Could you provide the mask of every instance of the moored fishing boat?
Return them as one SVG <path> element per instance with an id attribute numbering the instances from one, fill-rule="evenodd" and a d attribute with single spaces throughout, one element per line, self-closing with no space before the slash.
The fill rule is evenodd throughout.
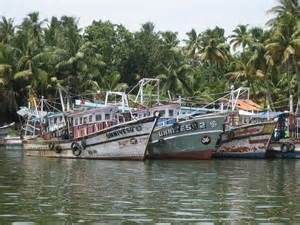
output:
<path id="1" fill-rule="evenodd" d="M 268 157 L 273 158 L 293 158 L 295 159 L 300 158 L 300 140 L 299 136 L 300 118 L 292 113 L 281 113 L 275 117 L 279 118 L 278 119 L 277 125 L 268 150 Z"/>
<path id="2" fill-rule="evenodd" d="M 262 123 L 251 124 L 239 126 L 235 128 L 232 128 L 224 132 L 221 139 L 220 145 L 214 153 L 213 156 L 217 158 L 265 158 L 266 156 L 267 150 L 269 146 L 273 131 L 276 123 L 274 122 L 260 122 Z"/>
<path id="3" fill-rule="evenodd" d="M 109 127 L 90 135 L 80 138 L 69 140 L 53 142 L 49 141 L 49 142 L 42 141 L 40 146 L 38 146 L 38 142 L 34 141 L 35 149 L 28 150 L 26 155 L 37 156 L 55 157 L 62 158 L 70 158 L 93 159 L 116 159 L 137 160 L 141 160 L 145 159 L 146 148 L 148 144 L 149 138 L 157 121 L 157 117 L 154 116 L 122 123 Z M 30 145 L 30 140 L 28 142 L 24 144 Z"/>
<path id="4" fill-rule="evenodd" d="M 170 125 L 165 126 L 155 129 L 153 133 L 149 144 L 148 149 L 149 158 L 156 159 L 211 159 L 212 151 L 215 150 L 216 146 L 224 127 L 225 116 L 223 115 L 211 114 L 213 115 L 208 115 L 196 117 Z"/>
<path id="5" fill-rule="evenodd" d="M 16 124 L 13 122 L 12 123 L 4 125 L 0 127 L 0 139 L 1 139 L 5 138 L 8 134 L 9 130 Z"/>

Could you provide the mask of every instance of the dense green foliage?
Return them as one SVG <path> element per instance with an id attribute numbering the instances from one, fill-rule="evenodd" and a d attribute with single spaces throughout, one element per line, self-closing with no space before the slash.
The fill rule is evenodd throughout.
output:
<path id="1" fill-rule="evenodd" d="M 167 31 L 163 32 L 155 30 L 154 24 L 150 23 L 143 24 L 139 32 L 130 32 L 124 26 L 102 21 L 95 21 L 83 30 L 78 27 L 78 21 L 72 17 L 64 16 L 60 18 L 52 17 L 49 21 L 40 19 L 37 12 L 29 14 L 20 24 L 16 25 L 13 20 L 3 17 L 0 23 L 0 112 L 3 118 L 13 114 L 17 107 L 26 103 L 29 89 L 33 90 L 39 95 L 43 95 L 47 97 L 56 96 L 56 85 L 61 85 L 71 92 L 76 94 L 104 90 L 125 90 L 132 86 L 140 79 L 144 77 L 161 78 L 163 94 L 167 96 L 167 91 L 174 95 L 180 95 L 200 100 L 210 100 L 215 97 L 214 93 L 222 93 L 228 91 L 231 85 L 250 87 L 252 98 L 265 106 L 269 104 L 274 110 L 283 110 L 288 109 L 288 98 L 291 93 L 298 100 L 300 93 L 300 78 L 299 70 L 300 64 L 300 7 L 297 0 L 280 0 L 277 6 L 269 10 L 273 17 L 267 24 L 266 29 L 244 25 L 240 25 L 232 31 L 232 35 L 226 37 L 222 28 L 217 27 L 198 33 L 193 29 L 187 33 L 186 40 L 180 42 L 176 32 Z"/>

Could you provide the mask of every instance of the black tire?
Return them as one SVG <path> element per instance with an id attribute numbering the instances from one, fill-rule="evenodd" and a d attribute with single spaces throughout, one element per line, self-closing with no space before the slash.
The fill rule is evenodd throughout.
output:
<path id="1" fill-rule="evenodd" d="M 79 156 L 81 155 L 82 151 L 79 146 L 75 145 L 77 146 L 74 146 L 74 148 L 72 148 L 73 155 L 78 157 Z"/>
<path id="2" fill-rule="evenodd" d="M 82 153 L 82 149 L 80 148 L 82 148 L 79 143 L 75 142 L 74 141 L 71 145 L 71 148 L 74 156 L 78 156 Z"/>
<path id="3" fill-rule="evenodd" d="M 55 145 L 54 142 L 52 142 L 48 144 L 48 146 L 50 150 L 54 150 L 55 149 Z"/>
<path id="4" fill-rule="evenodd" d="M 289 151 L 289 145 L 285 143 L 282 143 L 280 147 L 282 153 L 283 152 L 284 153 Z"/>
<path id="5" fill-rule="evenodd" d="M 75 146 L 79 145 L 77 142 L 72 142 L 71 147 L 72 150 Z"/>
<path id="6" fill-rule="evenodd" d="M 294 152 L 295 150 L 295 145 L 293 143 L 289 143 L 289 152 Z"/>
<path id="7" fill-rule="evenodd" d="M 87 146 L 86 141 L 84 138 L 81 142 L 82 149 L 86 149 Z"/>
<path id="8" fill-rule="evenodd" d="M 55 147 L 55 152 L 57 153 L 61 153 L 62 151 L 62 147 L 58 145 Z"/>

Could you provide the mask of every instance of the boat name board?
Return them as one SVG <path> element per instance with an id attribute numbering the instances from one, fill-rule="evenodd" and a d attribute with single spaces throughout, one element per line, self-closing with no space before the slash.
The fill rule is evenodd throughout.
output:
<path id="1" fill-rule="evenodd" d="M 180 133 L 195 130 L 203 130 L 207 128 L 207 127 L 214 128 L 218 125 L 217 122 L 218 121 L 213 120 L 208 123 L 208 126 L 206 122 L 194 122 L 181 125 L 180 124 L 176 124 L 171 127 L 167 128 L 169 129 L 164 129 L 158 132 L 159 137 L 164 137 L 166 136 Z"/>
<path id="2" fill-rule="evenodd" d="M 141 125 L 135 125 L 137 126 L 133 126 L 121 128 L 113 131 L 109 132 L 106 133 L 106 136 L 108 139 L 116 137 L 123 136 L 129 133 L 132 133 L 142 131 L 142 129 L 143 129 Z"/>

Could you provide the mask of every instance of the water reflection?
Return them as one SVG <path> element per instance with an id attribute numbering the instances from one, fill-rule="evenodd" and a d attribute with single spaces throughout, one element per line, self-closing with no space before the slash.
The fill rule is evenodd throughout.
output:
<path id="1" fill-rule="evenodd" d="M 237 224 L 245 223 L 256 224 L 287 223 L 291 224 L 300 222 L 300 190 L 296 187 L 300 184 L 297 177 L 300 166 L 300 162 L 295 160 L 239 160 L 185 161 L 148 161 L 144 162 L 110 161 L 67 160 L 27 157 L 22 155 L 22 151 L 6 150 L 0 150 L 0 224 L 28 225 L 37 224 L 80 224 L 135 223 L 140 224 L 167 223 L 176 224 L 181 223 L 218 224 L 226 223 Z"/>

